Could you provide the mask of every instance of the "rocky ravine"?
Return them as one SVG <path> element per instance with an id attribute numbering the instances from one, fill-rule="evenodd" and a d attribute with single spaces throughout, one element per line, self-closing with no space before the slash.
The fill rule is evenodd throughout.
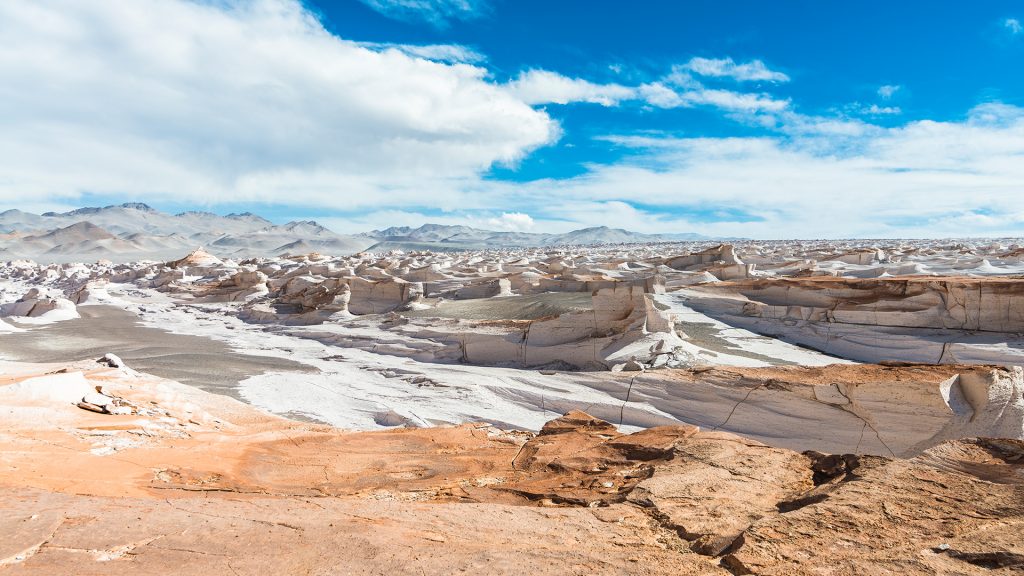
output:
<path id="1" fill-rule="evenodd" d="M 983 574 L 1024 570 L 1024 443 L 1016 440 L 968 439 L 945 442 L 909 459 L 790 451 L 729 434 L 687 426 L 662 426 L 623 436 L 610 424 L 576 411 L 548 423 L 539 433 L 505 432 L 484 424 L 355 433 L 273 417 L 231 399 L 134 372 L 108 357 L 103 364 L 39 365 L 0 363 L 0 413 L 4 414 L 0 476 L 0 570 L 14 574 L 263 574 L 267 573 L 442 574 L 469 572 L 496 574 Z"/>

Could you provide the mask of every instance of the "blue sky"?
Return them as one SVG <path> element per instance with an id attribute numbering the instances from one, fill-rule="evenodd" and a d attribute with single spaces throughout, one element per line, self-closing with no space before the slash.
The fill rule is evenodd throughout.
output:
<path id="1" fill-rule="evenodd" d="M 1024 9 L 1017 2 L 666 2 L 446 0 L 228 0 L 142 0 L 124 5 L 95 1 L 45 0 L 0 6 L 0 78 L 0 208 L 50 209 L 139 200 L 167 210 L 255 211 L 278 221 L 311 217 L 343 232 L 431 221 L 515 230 L 558 231 L 599 224 L 644 231 L 761 237 L 1023 236 L 1024 221 Z"/>

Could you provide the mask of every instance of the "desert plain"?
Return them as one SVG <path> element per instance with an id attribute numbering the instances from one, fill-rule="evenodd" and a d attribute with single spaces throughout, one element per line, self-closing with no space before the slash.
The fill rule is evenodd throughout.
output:
<path id="1" fill-rule="evenodd" d="M 89 237 L 41 247 L 37 235 L 10 234 L 6 249 L 37 252 L 0 264 L 0 572 L 15 574 L 937 574 L 1012 573 L 1024 568 L 1024 247 L 1013 240 L 723 241 L 623 237 L 619 232 L 595 229 L 568 239 L 521 239 L 522 246 L 484 234 L 423 237 L 333 238 L 312 252 L 309 237 L 271 246 L 301 227 L 272 227 L 264 244 L 216 241 L 166 259 L 73 259 L 112 237 L 76 222 L 60 229 Z"/>

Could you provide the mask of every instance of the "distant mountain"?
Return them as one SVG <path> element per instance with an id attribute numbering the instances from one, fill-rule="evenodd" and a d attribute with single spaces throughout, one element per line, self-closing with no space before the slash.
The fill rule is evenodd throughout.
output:
<path id="1" fill-rule="evenodd" d="M 196 211 L 168 214 L 141 203 L 128 203 L 114 206 L 81 208 L 62 213 L 50 212 L 39 215 L 11 209 L 0 214 L 0 259 L 28 258 L 40 261 L 66 261 L 104 258 L 116 261 L 143 259 L 163 260 L 180 257 L 183 252 L 203 246 L 218 256 L 237 258 L 291 254 L 316 250 L 331 254 L 345 254 L 357 252 L 375 244 L 375 240 L 334 233 L 313 221 L 300 221 L 277 225 L 253 213 L 231 214 L 224 216 Z"/>
<path id="2" fill-rule="evenodd" d="M 394 227 L 369 232 L 359 235 L 379 242 L 367 250 L 380 251 L 392 249 L 425 250 L 462 250 L 513 247 L 530 247 L 643 243 L 708 240 L 709 238 L 695 233 L 663 234 L 655 235 L 634 232 L 602 226 L 583 229 L 561 234 L 492 231 L 463 226 L 453 226 L 434 224 L 426 224 L 418 228 Z"/>
<path id="3" fill-rule="evenodd" d="M 0 259 L 30 258 L 41 262 L 106 259 L 121 261 L 145 259 L 171 260 L 201 245 L 220 258 L 241 258 L 319 252 L 332 255 L 343 255 L 361 251 L 418 250 L 453 251 L 532 247 L 577 246 L 704 240 L 709 238 L 691 233 L 653 235 L 606 227 L 592 227 L 561 234 L 552 234 L 486 230 L 465 226 L 425 224 L 417 228 L 394 227 L 356 235 L 338 234 L 314 221 L 295 221 L 278 225 L 250 212 L 221 215 L 200 211 L 167 214 L 140 202 L 100 207 L 86 207 L 61 213 L 49 212 L 39 215 L 16 210 L 0 211 Z"/>
<path id="4" fill-rule="evenodd" d="M 60 243 L 103 240 L 115 238 L 114 235 L 88 221 L 72 224 L 66 227 L 57 229 L 41 235 L 33 236 L 26 236 L 23 241 L 30 242 Z"/>

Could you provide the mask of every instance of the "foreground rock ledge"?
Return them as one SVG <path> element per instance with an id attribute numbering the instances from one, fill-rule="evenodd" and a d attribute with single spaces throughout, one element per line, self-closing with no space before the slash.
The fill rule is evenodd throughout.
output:
<path id="1" fill-rule="evenodd" d="M 945 442 L 909 459 L 793 452 L 729 434 L 682 426 L 659 427 L 623 436 L 613 425 L 577 411 L 549 422 L 539 434 L 505 432 L 483 424 L 356 434 L 273 417 L 245 405 L 169 381 L 91 362 L 65 366 L 0 364 L 0 459 L 0 572 L 15 574 L 731 574 L 984 574 L 1024 570 L 1024 443 L 1015 440 L 971 439 Z M 76 405 L 86 395 L 101 394 L 119 414 L 83 410 Z"/>

